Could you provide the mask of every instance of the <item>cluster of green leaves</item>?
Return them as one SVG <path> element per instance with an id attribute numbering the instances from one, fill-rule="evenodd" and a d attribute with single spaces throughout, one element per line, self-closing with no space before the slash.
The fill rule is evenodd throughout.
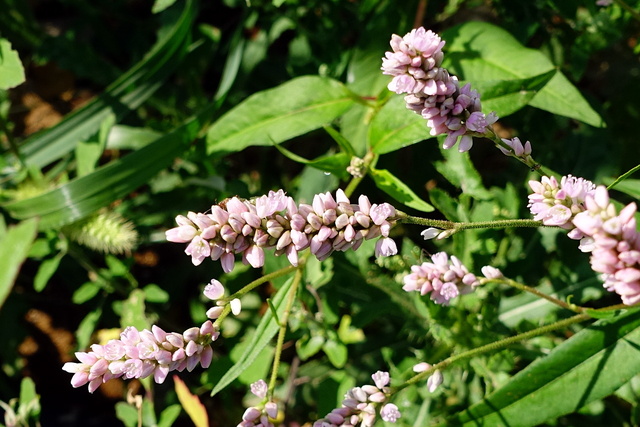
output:
<path id="1" fill-rule="evenodd" d="M 401 9 L 389 1 L 368 0 L 361 2 L 287 0 L 210 3 L 159 1 L 145 13 L 101 2 L 90 5 L 61 0 L 73 24 L 58 37 L 46 34 L 34 10 L 15 0 L 1 0 L 0 5 L 12 13 L 0 16 L 0 122 L 6 148 L 1 158 L 3 223 L 0 229 L 0 318 L 3 324 L 20 324 L 29 307 L 45 311 L 75 334 L 76 345 L 49 356 L 66 362 L 72 351 L 117 336 L 117 327 L 159 325 L 168 330 L 182 330 L 205 320 L 206 304 L 200 289 L 213 275 L 235 292 L 260 274 L 239 263 L 230 275 L 210 263 L 194 269 L 179 247 L 160 243 L 175 214 L 205 210 L 213 203 L 235 194 L 248 198 L 281 187 L 301 202 L 350 182 L 347 168 L 354 156 L 366 159 L 369 169 L 354 195 L 366 193 L 373 202 L 388 201 L 403 211 L 457 221 L 486 221 L 527 217 L 525 183 L 530 172 L 502 155 L 486 141 L 477 141 L 471 155 L 439 149 L 421 117 L 406 110 L 402 97 L 389 93 L 379 67 L 391 33 L 406 33 L 426 1 L 414 0 Z M 467 230 L 441 242 L 420 243 L 419 229 L 405 225 L 392 231 L 401 248 L 400 255 L 373 263 L 373 242 L 320 263 L 310 258 L 305 266 L 303 286 L 289 318 L 288 343 L 279 366 L 276 398 L 284 404 L 286 420 L 319 418 L 338 405 L 348 388 L 370 382 L 370 373 L 388 369 L 395 385 L 411 377 L 414 363 L 433 362 L 566 317 L 567 313 L 532 296 L 489 284 L 446 308 L 401 290 L 402 276 L 430 253 L 443 250 L 460 258 L 473 272 L 490 263 L 510 277 L 579 304 L 613 302 L 589 268 L 586 257 L 557 230 Z M 624 44 L 636 28 L 631 14 L 616 4 L 605 9 L 564 0 L 541 2 L 488 2 L 494 25 L 474 19 L 452 26 L 462 16 L 484 17 L 488 10 L 477 1 L 428 1 L 426 22 L 446 40 L 445 67 L 480 91 L 485 112 L 497 111 L 504 133 L 533 141 L 535 158 L 554 170 L 608 183 L 634 165 L 635 129 L 627 124 L 635 119 L 638 87 L 619 86 L 638 56 Z M 576 335 L 545 334 L 496 353 L 486 353 L 448 368 L 444 385 L 432 395 L 422 383 L 408 387 L 393 398 L 404 415 L 397 425 L 533 425 L 565 422 L 599 426 L 636 412 L 638 313 L 631 313 L 570 330 Z M 175 390 L 143 380 L 143 388 L 155 391 L 155 399 L 121 402 L 100 418 L 116 415 L 126 425 L 170 425 L 187 416 L 198 426 L 235 424 L 251 401 L 247 385 L 269 375 L 278 323 L 293 279 L 284 277 L 244 297 L 242 315 L 226 320 L 211 369 L 175 382 Z M 12 135 L 15 103 L 6 90 L 24 82 L 24 69 L 55 61 L 96 90 L 96 96 L 51 128 L 31 136 Z M 105 208 L 133 221 L 141 237 L 136 254 L 102 254 L 80 245 L 68 230 Z M 2 363 L 0 401 L 16 396 L 24 363 L 37 370 L 17 349 L 29 331 L 2 328 Z M 126 28 L 132 13 L 145 17 L 136 32 L 111 44 L 102 14 Z M 638 198 L 638 180 L 627 179 L 616 186 L 627 197 Z M 286 260 L 267 255 L 264 275 L 286 266 Z M 70 399 L 57 405 L 57 414 L 82 410 Z M 53 388 L 44 377 L 35 383 L 40 395 Z M 611 73 L 593 67 L 597 60 L 607 61 Z M 56 388 L 70 388 L 67 375 Z M 153 27 L 158 41 L 150 42 Z"/>

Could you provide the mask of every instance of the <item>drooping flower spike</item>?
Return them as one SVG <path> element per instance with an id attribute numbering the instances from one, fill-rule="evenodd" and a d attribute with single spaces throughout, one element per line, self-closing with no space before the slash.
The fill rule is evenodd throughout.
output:
<path id="1" fill-rule="evenodd" d="M 403 280 L 404 284 L 403 289 L 408 292 L 414 291 L 419 292 L 423 295 L 430 294 L 431 299 L 438 304 L 448 305 L 451 300 L 459 295 L 469 293 L 480 283 L 474 274 L 470 273 L 466 267 L 454 256 L 449 257 L 446 253 L 440 252 L 431 256 L 432 262 L 425 262 L 420 265 L 415 265 L 411 266 L 411 273 L 405 276 Z"/>
<path id="2" fill-rule="evenodd" d="M 411 31 L 403 37 L 393 34 L 390 44 L 393 51 L 385 53 L 382 63 L 383 74 L 394 76 L 387 88 L 397 93 L 406 93 L 405 100 L 407 107 L 426 118 L 432 136 L 447 135 L 442 146 L 447 149 L 453 147 L 459 140 L 458 151 L 463 152 L 469 150 L 473 143 L 472 136 L 482 136 L 498 118 L 493 112 L 488 115 L 483 114 L 479 94 L 467 84 L 460 89 L 458 79 L 441 66 L 444 55 L 442 51 L 445 42 L 436 34 L 421 27 Z"/>
<path id="3" fill-rule="evenodd" d="M 631 203 L 625 207 L 618 213 L 616 207 L 610 201 L 607 189 L 603 186 L 598 186 L 594 192 L 586 196 L 586 210 L 576 215 L 573 219 L 573 223 L 581 233 L 591 239 L 590 245 L 591 253 L 590 261 L 592 269 L 596 272 L 603 274 L 605 288 L 620 295 L 624 304 L 631 305 L 640 302 L 640 234 L 637 230 L 635 217 L 636 209 L 636 203 Z"/>
<path id="4" fill-rule="evenodd" d="M 153 377 L 156 383 L 163 383 L 170 371 L 191 371 L 199 364 L 204 368 L 208 368 L 212 360 L 213 352 L 210 344 L 218 338 L 219 333 L 213 326 L 212 321 L 206 321 L 202 326 L 188 329 L 182 334 L 174 332 L 168 333 L 154 325 L 151 330 L 138 331 L 134 326 L 127 327 L 121 334 L 119 339 L 110 341 L 104 345 L 94 344 L 89 352 L 76 352 L 79 363 L 67 362 L 62 369 L 74 374 L 70 382 L 74 388 L 88 384 L 89 392 L 93 393 L 100 385 L 111 379 L 123 377 L 127 379 Z"/>
<path id="5" fill-rule="evenodd" d="M 387 402 L 389 390 L 387 386 L 391 380 L 387 372 L 379 371 L 371 376 L 375 385 L 367 385 L 360 387 L 354 387 L 347 392 L 340 408 L 334 409 L 322 419 L 314 422 L 313 427 L 370 427 L 374 425 L 378 414 L 383 421 L 395 423 L 402 415 L 395 404 Z"/>
<path id="6" fill-rule="evenodd" d="M 396 210 L 388 203 L 372 204 L 366 196 L 360 196 L 357 204 L 352 204 L 342 190 L 338 190 L 335 198 L 328 192 L 314 196 L 312 205 L 304 204 L 296 205 L 292 198 L 285 195 L 283 189 L 252 200 L 246 200 L 235 197 L 229 199 L 223 204 L 213 205 L 209 214 L 189 212 L 187 216 L 179 215 L 176 219 L 178 227 L 166 231 L 166 239 L 172 242 L 189 243 L 185 251 L 191 257 L 194 265 L 198 265 L 207 258 L 220 261 L 225 273 L 233 270 L 236 254 L 242 255 L 242 262 L 256 268 L 264 266 L 264 250 L 273 249 L 276 256 L 284 254 L 292 265 L 298 265 L 298 253 L 308 248 L 320 261 L 328 258 L 333 251 L 357 250 L 363 241 L 380 237 L 376 244 L 376 256 L 389 256 L 397 253 L 396 243 L 388 237 L 390 230 L 395 223 Z"/>

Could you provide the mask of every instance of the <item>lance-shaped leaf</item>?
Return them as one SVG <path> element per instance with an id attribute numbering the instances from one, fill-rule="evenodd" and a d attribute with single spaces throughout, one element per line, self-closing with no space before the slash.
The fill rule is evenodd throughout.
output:
<path id="1" fill-rule="evenodd" d="M 465 80 L 473 83 L 485 80 L 513 80 L 530 78 L 554 70 L 555 66 L 542 52 L 524 47 L 505 30 L 487 23 L 474 21 L 466 23 L 443 32 L 442 37 L 447 41 L 444 66 Z M 529 105 L 560 115 L 577 119 L 593 126 L 600 127 L 604 125 L 601 117 L 593 109 L 576 88 L 559 70 L 548 83 L 534 96 Z"/>
<path id="2" fill-rule="evenodd" d="M 636 309 L 611 320 L 600 320 L 577 334 L 557 347 L 547 356 L 537 360 L 513 377 L 509 383 L 485 399 L 450 419 L 442 425 L 485 426 L 534 426 L 566 414 L 574 412 L 591 402 L 608 396 L 640 372 L 640 311 Z"/>
<path id="3" fill-rule="evenodd" d="M 351 92 L 338 81 L 316 76 L 307 76 L 294 79 L 277 87 L 254 94 L 226 113 L 210 127 L 207 136 L 207 153 L 227 153 L 240 151 L 249 146 L 266 146 L 280 143 L 326 125 L 346 111 L 354 103 Z"/>
<path id="4" fill-rule="evenodd" d="M 8 229 L 0 238 L 0 308 L 8 296 L 12 288 L 20 267 L 26 258 L 29 250 L 36 236 L 37 224 L 37 220 L 28 220 Z"/>
<path id="5" fill-rule="evenodd" d="M 377 187 L 392 197 L 399 202 L 405 205 L 424 212 L 430 212 L 434 210 L 432 206 L 423 200 L 418 196 L 405 184 L 398 178 L 385 169 L 377 169 L 371 168 L 369 172 Z"/>
<path id="6" fill-rule="evenodd" d="M 111 203 L 127 195 L 140 186 L 146 183 L 183 151 L 185 146 L 196 136 L 202 122 L 198 119 L 192 119 L 181 127 L 117 161 L 112 162 L 87 175 L 75 179 L 54 190 L 28 199 L 7 203 L 2 206 L 16 219 L 40 217 L 40 229 L 53 228 L 68 224 L 82 218 Z"/>
<path id="7" fill-rule="evenodd" d="M 83 107 L 66 116 L 64 120 L 55 126 L 37 134 L 24 141 L 20 148 L 27 164 L 42 167 L 54 162 L 74 149 L 77 142 L 85 140 L 96 132 L 107 117 L 112 113 L 118 120 L 145 101 L 177 67 L 185 53 L 192 22 L 196 12 L 195 0 L 187 0 L 181 13 L 177 15 L 169 31 L 161 32 L 162 36 L 142 61 L 138 63 L 114 82 L 100 95 Z"/>

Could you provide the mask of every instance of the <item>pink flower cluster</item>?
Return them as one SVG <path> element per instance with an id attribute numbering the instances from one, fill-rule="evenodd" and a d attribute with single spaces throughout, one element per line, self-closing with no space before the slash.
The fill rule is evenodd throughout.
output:
<path id="1" fill-rule="evenodd" d="M 594 194 L 595 186 L 591 181 L 570 175 L 562 176 L 560 184 L 555 177 L 543 176 L 540 182 L 531 180 L 528 184 L 534 192 L 528 196 L 529 202 L 528 206 L 535 220 L 542 221 L 544 225 L 557 226 L 570 230 L 569 237 L 577 240 L 583 237 L 579 230 L 575 230 L 572 220 L 577 214 L 585 210 L 585 201 L 588 196 Z"/>
<path id="2" fill-rule="evenodd" d="M 127 327 L 121 334 L 118 340 L 111 340 L 104 345 L 94 344 L 89 352 L 75 352 L 80 363 L 67 362 L 62 369 L 74 374 L 70 383 L 75 388 L 88 384 L 89 392 L 93 393 L 100 385 L 111 379 L 123 377 L 127 379 L 153 377 L 157 383 L 163 383 L 170 371 L 191 371 L 199 364 L 204 368 L 209 367 L 214 353 L 210 345 L 219 335 L 210 321 L 206 321 L 200 328 L 196 327 L 188 329 L 182 334 L 174 332 L 168 333 L 154 325 L 151 330 L 138 331 L 135 327 Z"/>
<path id="3" fill-rule="evenodd" d="M 390 378 L 387 372 L 379 371 L 372 375 L 375 385 L 367 385 L 350 389 L 346 394 L 341 407 L 333 410 L 323 418 L 314 423 L 312 427 L 353 427 L 357 426 L 366 427 L 370 427 L 374 425 L 377 415 L 377 407 L 381 405 L 379 412 L 380 418 L 385 421 L 395 423 L 401 416 L 397 406 L 391 403 L 387 403 L 389 389 L 386 386 L 390 383 Z"/>
<path id="4" fill-rule="evenodd" d="M 236 427 L 274 427 L 274 424 L 270 420 L 276 419 L 278 414 L 278 408 L 276 402 L 269 401 L 261 405 L 247 408 L 243 415 L 242 420 Z M 268 387 L 264 380 L 260 380 L 250 385 L 251 392 L 256 396 L 260 398 L 266 398 Z"/>
<path id="5" fill-rule="evenodd" d="M 198 265 L 206 258 L 220 260 L 224 271 L 228 273 L 234 269 L 235 254 L 241 254 L 243 262 L 257 268 L 264 266 L 264 250 L 273 248 L 276 255 L 285 254 L 292 265 L 298 265 L 298 253 L 308 248 L 320 261 L 328 258 L 332 252 L 359 248 L 363 241 L 382 236 L 376 243 L 376 256 L 389 256 L 397 253 L 395 242 L 387 236 L 395 221 L 396 210 L 389 203 L 373 204 L 363 194 L 358 200 L 358 204 L 352 204 L 342 190 L 338 190 L 335 198 L 329 193 L 315 195 L 312 205 L 304 204 L 296 205 L 293 199 L 285 195 L 283 189 L 252 200 L 246 200 L 233 197 L 220 204 L 212 206 L 209 214 L 189 212 L 186 218 L 180 214 L 176 219 L 178 227 L 166 231 L 166 239 L 172 242 L 189 243 L 185 252 L 192 257 L 193 265 Z"/>
<path id="6" fill-rule="evenodd" d="M 443 58 L 442 46 L 446 43 L 436 34 L 421 27 L 411 31 L 403 37 L 393 34 L 390 44 L 393 51 L 385 53 L 382 64 L 383 74 L 394 76 L 387 88 L 397 93 L 407 93 L 405 100 L 408 108 L 422 115 L 427 121 L 432 136 L 447 134 L 443 147 L 452 148 L 461 136 L 458 148 L 460 152 L 468 151 L 473 144 L 472 135 L 480 135 L 486 132 L 487 128 L 497 120 L 495 113 L 483 115 L 479 93 L 466 85 L 460 88 L 457 77 L 450 75 L 446 69 L 441 66 Z"/>
<path id="7" fill-rule="evenodd" d="M 572 222 L 579 231 L 592 240 L 590 245 L 591 253 L 590 262 L 593 270 L 604 274 L 604 285 L 607 290 L 615 292 L 621 296 L 623 304 L 630 305 L 640 302 L 640 234 L 637 230 L 635 217 L 636 209 L 635 203 L 629 204 L 618 213 L 614 205 L 610 202 L 607 188 L 600 185 L 592 194 L 587 195 L 585 203 L 586 210 L 576 215 Z"/>
<path id="8" fill-rule="evenodd" d="M 411 273 L 405 276 L 403 280 L 404 284 L 403 289 L 408 292 L 415 291 L 420 292 L 422 296 L 429 293 L 432 300 L 439 304 L 448 305 L 450 300 L 462 294 L 470 293 L 475 286 L 479 285 L 479 282 L 474 274 L 470 273 L 466 267 L 455 256 L 451 256 L 450 261 L 448 255 L 444 252 L 440 252 L 431 256 L 432 262 L 425 262 L 420 265 L 413 265 L 411 268 Z"/>

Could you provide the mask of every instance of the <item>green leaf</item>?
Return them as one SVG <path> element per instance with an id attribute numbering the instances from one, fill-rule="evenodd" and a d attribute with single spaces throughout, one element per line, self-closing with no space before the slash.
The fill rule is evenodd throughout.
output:
<path id="1" fill-rule="evenodd" d="M 157 427 L 172 427 L 175 421 L 181 413 L 182 408 L 180 404 L 175 404 L 169 406 L 163 410 L 160 414 L 160 416 Z"/>
<path id="2" fill-rule="evenodd" d="M 345 366 L 347 360 L 348 354 L 347 347 L 342 343 L 335 340 L 327 340 L 324 344 L 322 348 L 325 353 L 334 367 L 341 368 Z"/>
<path id="3" fill-rule="evenodd" d="M 52 276 L 57 270 L 59 266 L 60 262 L 64 255 L 62 252 L 51 258 L 43 260 L 39 267 L 34 280 L 34 290 L 37 292 L 41 292 L 46 286 Z"/>
<path id="4" fill-rule="evenodd" d="M 341 319 L 337 333 L 339 338 L 342 343 L 347 344 L 351 344 L 365 341 L 365 336 L 362 329 L 351 327 L 351 317 L 348 315 L 343 315 Z"/>
<path id="5" fill-rule="evenodd" d="M 166 303 L 169 299 L 169 295 L 166 291 L 155 284 L 148 284 L 143 289 L 145 296 L 145 300 L 149 302 L 158 303 Z"/>
<path id="6" fill-rule="evenodd" d="M 211 395 L 212 396 L 224 389 L 253 363 L 277 332 L 279 327 L 269 309 L 263 316 L 258 326 L 251 336 L 246 338 L 250 340 L 245 351 L 238 360 L 224 375 L 218 382 L 212 390 Z M 285 306 L 285 296 L 291 288 L 293 281 L 292 277 L 280 288 L 272 300 L 273 304 L 277 311 L 279 317 L 283 317 Z"/>
<path id="7" fill-rule="evenodd" d="M 102 314 L 102 308 L 97 308 L 86 315 L 84 319 L 81 322 L 76 333 L 76 339 L 78 348 L 83 349 L 88 347 L 91 337 Z"/>
<path id="8" fill-rule="evenodd" d="M 154 4 L 152 7 L 152 13 L 157 14 L 155 13 L 159 13 L 163 11 L 174 4 L 177 0 L 155 0 Z"/>
<path id="9" fill-rule="evenodd" d="M 483 108 L 487 112 L 494 111 L 501 118 L 505 117 L 517 111 L 530 103 L 535 96 L 556 74 L 558 70 L 552 69 L 547 72 L 529 78 L 521 79 L 494 81 L 483 81 L 472 84 L 473 88 L 479 91 L 481 95 Z"/>
<path id="10" fill-rule="evenodd" d="M 173 376 L 175 386 L 175 390 L 183 409 L 185 410 L 196 427 L 208 427 L 209 425 L 207 412 L 204 406 L 200 401 L 197 395 L 193 395 L 189 390 L 185 383 L 176 375 Z"/>
<path id="11" fill-rule="evenodd" d="M 11 49 L 11 43 L 7 40 L 3 38 L 0 38 L 0 89 L 9 89 L 19 85 L 25 81 L 24 69 L 21 62 L 17 51 Z"/>
<path id="12" fill-rule="evenodd" d="M 307 76 L 294 79 L 277 87 L 254 94 L 225 114 L 210 127 L 207 134 L 207 153 L 227 153 L 239 151 L 249 146 L 267 146 L 279 143 L 321 127 L 327 124 L 342 114 L 354 103 L 348 90 L 339 81 L 316 76 Z"/>
<path id="13" fill-rule="evenodd" d="M 37 220 L 31 219 L 23 222 L 15 226 L 10 227 L 0 240 L 0 307 L 2 307 L 12 288 L 21 266 L 25 260 L 29 250 L 37 234 Z"/>
<path id="14" fill-rule="evenodd" d="M 134 427 L 138 426 L 138 410 L 134 406 L 129 404 L 125 402 L 117 402 L 115 406 L 116 415 L 119 420 L 123 422 L 126 427 Z"/>
<path id="15" fill-rule="evenodd" d="M 98 294 L 101 288 L 96 282 L 85 282 L 73 293 L 72 298 L 72 302 L 77 305 L 83 304 L 91 299 Z"/>
<path id="16" fill-rule="evenodd" d="M 387 170 L 383 169 L 374 169 L 372 168 L 369 173 L 376 184 L 376 186 L 399 202 L 405 205 L 424 212 L 430 212 L 434 210 L 432 206 L 418 197 L 409 187 Z"/>
<path id="17" fill-rule="evenodd" d="M 591 402 L 608 396 L 640 372 L 639 348 L 640 344 L 640 311 L 634 310 L 612 320 L 600 320 L 577 334 L 557 347 L 547 356 L 537 360 L 513 377 L 509 383 L 482 401 L 455 416 L 441 426 L 450 425 L 475 426 L 482 425 L 518 427 L 539 425 L 547 421 L 578 410 Z"/>
<path id="18" fill-rule="evenodd" d="M 403 96 L 394 96 L 378 111 L 371 122 L 368 133 L 368 143 L 374 153 L 379 154 L 385 154 L 413 144 L 433 137 L 429 134 L 429 130 L 425 119 L 406 108 L 405 102 Z"/>
<path id="19" fill-rule="evenodd" d="M 462 153 L 449 149 L 445 149 L 441 147 L 440 149 L 445 161 L 434 162 L 435 167 L 450 183 L 459 188 L 466 194 L 478 199 L 485 200 L 491 199 L 494 196 L 484 187 L 480 174 L 478 173 L 470 159 L 468 152 Z"/>
<path id="20" fill-rule="evenodd" d="M 635 198 L 635 199 L 640 200 L 640 179 L 627 179 L 617 183 L 613 189 L 619 191 L 628 195 Z"/>
<path id="21" fill-rule="evenodd" d="M 296 341 L 296 347 L 297 353 L 301 360 L 306 360 L 318 353 L 322 348 L 325 342 L 324 336 L 317 335 L 307 339 L 301 339 Z"/>
<path id="22" fill-rule="evenodd" d="M 78 143 L 75 149 L 75 152 L 77 164 L 77 175 L 80 176 L 87 175 L 95 170 L 97 163 L 105 149 L 109 133 L 114 124 L 116 119 L 114 115 L 112 114 L 105 118 L 100 127 L 100 131 L 98 133 L 97 141 L 82 141 Z"/>
<path id="23" fill-rule="evenodd" d="M 37 401 L 39 397 L 36 391 L 36 387 L 34 381 L 29 377 L 24 377 L 21 382 L 20 387 L 20 396 L 19 398 L 20 406 L 29 405 L 32 401 L 36 400 Z"/>
<path id="24" fill-rule="evenodd" d="M 134 289 L 129 295 L 129 297 L 123 303 L 122 312 L 120 322 L 122 328 L 126 328 L 128 326 L 133 326 L 140 330 L 151 328 L 149 322 L 145 314 L 145 295 L 143 291 L 139 289 Z"/>
<path id="25" fill-rule="evenodd" d="M 555 66 L 542 52 L 524 47 L 506 31 L 489 23 L 472 21 L 442 32 L 442 38 L 447 41 L 444 66 L 455 74 L 460 74 L 463 79 L 474 83 L 485 80 L 513 80 L 530 78 L 553 70 Z M 560 115 L 576 119 L 596 127 L 605 126 L 602 118 L 591 107 L 578 90 L 559 70 L 552 79 L 538 92 L 529 105 Z"/>
<path id="26" fill-rule="evenodd" d="M 186 52 L 193 19 L 197 10 L 194 0 L 186 0 L 181 14 L 176 14 L 169 31 L 164 31 L 156 44 L 142 60 L 114 82 L 100 95 L 81 108 L 66 116 L 62 122 L 29 138 L 21 145 L 20 149 L 25 158 L 27 164 L 42 167 L 54 162 L 73 150 L 78 142 L 85 140 L 97 132 L 103 122 L 109 115 L 114 114 L 118 120 L 145 101 L 178 66 Z"/>

